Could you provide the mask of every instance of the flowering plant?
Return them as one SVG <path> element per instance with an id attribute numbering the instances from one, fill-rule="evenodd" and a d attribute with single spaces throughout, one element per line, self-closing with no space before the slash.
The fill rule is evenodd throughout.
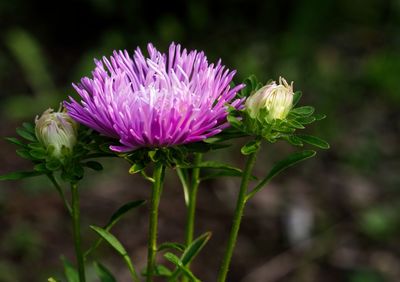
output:
<path id="1" fill-rule="evenodd" d="M 295 146 L 302 146 L 306 143 L 325 149 L 330 146 L 321 139 L 311 135 L 296 134 L 297 129 L 304 129 L 305 125 L 324 118 L 324 115 L 313 115 L 314 110 L 311 106 L 296 107 L 301 95 L 282 77 L 277 82 L 270 82 L 264 86 L 252 75 L 242 84 L 233 84 L 235 71 L 230 71 L 220 62 L 209 64 L 204 52 L 183 50 L 180 45 L 172 43 L 167 54 L 158 51 L 152 44 L 148 45 L 148 58 L 137 48 L 132 57 L 127 51 L 115 51 L 111 57 L 96 61 L 91 77 L 82 78 L 80 83 L 73 85 L 81 99 L 69 98 L 58 112 L 49 109 L 33 124 L 25 123 L 17 132 L 26 142 L 13 138 L 7 139 L 19 147 L 16 153 L 34 163 L 34 171 L 12 173 L 2 176 L 2 180 L 13 180 L 31 176 L 46 175 L 56 187 L 71 217 L 75 247 L 77 267 L 65 262 L 67 281 L 86 281 L 85 267 L 87 260 L 102 241 L 107 242 L 122 257 L 128 268 L 133 281 L 140 281 L 142 276 L 149 282 L 156 277 L 163 277 L 168 281 L 200 281 L 190 269 L 190 264 L 211 237 L 210 231 L 194 239 L 196 200 L 202 169 L 206 168 L 220 171 L 208 177 L 233 176 L 242 178 L 235 211 L 232 227 L 218 277 L 219 282 L 225 282 L 246 203 L 275 176 L 285 169 L 316 154 L 312 149 L 297 152 L 277 163 L 266 176 L 250 191 L 249 182 L 253 179 L 252 170 L 262 141 L 274 142 L 282 138 Z M 78 182 L 84 177 L 84 168 L 102 170 L 102 165 L 93 159 L 99 157 L 119 157 L 131 163 L 130 174 L 139 173 L 152 184 L 152 192 L 149 204 L 150 209 L 147 266 L 140 275 L 122 244 L 111 232 L 111 228 L 127 212 L 146 203 L 143 199 L 125 204 L 112 215 L 110 220 L 104 227 L 90 226 L 100 237 L 85 253 L 81 244 Z M 158 208 L 161 198 L 165 169 L 171 169 L 177 173 L 182 184 L 187 210 L 185 232 L 185 242 L 161 243 L 157 242 L 158 218 Z M 246 136 L 252 138 L 240 151 L 248 158 L 244 170 L 224 163 L 203 161 L 203 155 L 210 151 L 228 147 L 223 141 Z M 116 281 L 104 265 L 96 262 L 96 269 L 101 281 Z M 71 183 L 71 202 L 68 201 L 57 179 L 58 174 L 63 181 Z M 172 269 L 158 262 L 157 256 L 162 253 L 165 259 L 174 265 Z M 152 176 L 147 173 L 152 167 Z M 57 278 L 48 278 L 54 282 Z"/>

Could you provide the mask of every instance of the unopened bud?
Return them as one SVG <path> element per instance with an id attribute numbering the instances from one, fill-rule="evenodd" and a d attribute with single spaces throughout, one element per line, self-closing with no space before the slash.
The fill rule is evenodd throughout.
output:
<path id="1" fill-rule="evenodd" d="M 293 82 L 289 85 L 284 78 L 280 77 L 279 80 L 279 85 L 274 81 L 266 85 L 260 89 L 254 94 L 249 97 L 246 102 L 246 108 L 249 114 L 253 118 L 257 118 L 259 115 L 261 110 L 264 109 L 267 111 L 266 120 L 269 122 L 273 120 L 282 120 L 286 118 L 288 114 L 292 107 L 293 101 Z"/>
<path id="2" fill-rule="evenodd" d="M 53 156 L 60 159 L 64 157 L 65 153 L 70 154 L 77 140 L 77 130 L 78 124 L 64 111 L 54 112 L 54 109 L 48 109 L 42 114 L 40 118 L 36 116 L 35 123 L 35 133 L 37 137 L 41 144 L 47 148 L 52 147 L 51 154 Z"/>

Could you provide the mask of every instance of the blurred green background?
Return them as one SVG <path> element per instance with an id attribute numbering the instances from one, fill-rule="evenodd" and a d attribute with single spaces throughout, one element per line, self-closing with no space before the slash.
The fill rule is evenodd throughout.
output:
<path id="1" fill-rule="evenodd" d="M 181 42 L 186 48 L 204 50 L 212 62 L 220 58 L 229 68 L 238 70 L 237 82 L 254 73 L 264 82 L 281 75 L 295 82 L 295 90 L 303 90 L 302 104 L 312 104 L 328 117 L 310 130 L 331 142 L 331 149 L 280 176 L 250 202 L 244 220 L 230 274 L 230 282 L 307 281 L 328 281 L 371 282 L 400 281 L 400 113 L 400 1 L 362 0 L 246 1 L 242 0 L 204 1 L 148 1 L 106 0 L 59 1 L 50 5 L 42 1 L 14 0 L 0 2 L 0 136 L 15 136 L 15 127 L 24 121 L 29 121 L 49 107 L 57 108 L 60 101 L 75 93 L 70 85 L 91 72 L 94 57 L 109 56 L 114 49 L 134 50 L 138 46 L 144 48 L 149 41 L 165 52 L 170 41 Z M 0 183 L 0 282 L 31 281 L 44 281 L 51 275 L 62 276 L 60 253 L 73 261 L 71 230 L 67 215 L 57 194 L 46 179 L 41 177 L 24 181 Z M 96 237 L 88 228 L 89 224 L 103 225 L 114 210 L 127 201 L 148 198 L 150 187 L 138 176 L 127 175 L 128 165 L 120 160 L 106 161 L 106 172 L 89 174 L 81 186 L 84 241 L 85 246 Z M 197 233 L 213 230 L 212 238 L 193 266 L 193 270 L 205 282 L 215 281 L 233 211 L 238 182 L 231 179 L 203 182 L 199 192 Z M 183 196 L 174 173 L 169 171 L 161 205 L 160 241 L 183 240 L 184 210 Z M 144 207 L 129 215 L 115 228 L 114 233 L 127 247 L 136 264 L 145 266 L 148 210 Z M 282 142 L 264 147 L 258 161 L 255 174 L 262 176 L 274 161 L 293 150 Z M 16 170 L 30 169 L 31 165 L 16 156 L 13 146 L 0 140 L 1 174 Z M 128 273 L 120 258 L 104 245 L 97 253 L 121 281 L 128 281 Z M 243 165 L 239 142 L 230 149 L 213 154 L 213 158 Z"/>

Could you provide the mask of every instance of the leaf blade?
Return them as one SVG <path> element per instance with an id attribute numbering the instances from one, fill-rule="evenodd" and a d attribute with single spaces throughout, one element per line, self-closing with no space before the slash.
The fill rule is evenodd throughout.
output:
<path id="1" fill-rule="evenodd" d="M 118 239 L 112 234 L 108 231 L 102 228 L 95 226 L 91 225 L 90 228 L 92 229 L 100 236 L 115 250 L 122 256 L 124 257 L 127 256 L 127 253 L 125 249 Z"/>

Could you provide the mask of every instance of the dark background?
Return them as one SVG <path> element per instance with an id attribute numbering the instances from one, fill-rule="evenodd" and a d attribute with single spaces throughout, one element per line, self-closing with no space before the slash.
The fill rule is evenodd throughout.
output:
<path id="1" fill-rule="evenodd" d="M 282 75 L 295 83 L 295 90 L 303 90 L 302 104 L 311 104 L 329 117 L 308 130 L 330 141 L 332 149 L 319 152 L 317 157 L 282 174 L 250 202 L 247 208 L 231 269 L 229 281 L 253 282 L 282 281 L 338 281 L 363 282 L 400 281 L 400 183 L 399 114 L 400 92 L 400 2 L 375 0 L 239 1 L 166 1 L 162 3 L 119 0 L 55 1 L 50 5 L 42 1 L 15 0 L 0 2 L 0 136 L 15 136 L 15 127 L 24 121 L 31 121 L 48 107 L 57 108 L 60 101 L 74 93 L 70 84 L 91 73 L 94 57 L 109 56 L 114 49 L 134 50 L 138 46 L 144 49 L 149 41 L 165 52 L 171 41 L 179 42 L 189 49 L 205 50 L 211 62 L 221 58 L 229 68 L 238 70 L 237 82 L 254 72 L 264 82 Z M 56 192 L 45 178 L 40 177 L 23 181 L 0 183 L 0 282 L 45 281 L 50 276 L 60 277 L 62 272 L 61 254 L 73 261 L 70 223 Z M 97 237 L 88 228 L 89 224 L 103 225 L 114 210 L 127 201 L 148 198 L 150 187 L 137 175 L 127 175 L 128 165 L 121 160 L 106 160 L 104 173 L 90 173 L 81 185 L 84 246 Z M 204 183 L 200 186 L 196 235 L 209 230 L 213 231 L 213 237 L 193 265 L 194 272 L 205 282 L 214 282 L 227 237 L 238 185 L 238 180 L 220 179 Z M 183 240 L 184 208 L 182 192 L 174 172 L 169 170 L 167 176 L 160 214 L 160 241 Z M 112 231 L 125 245 L 137 265 L 144 266 L 146 257 L 147 209 L 143 207 L 127 215 Z M 289 145 L 280 142 L 263 148 L 256 167 L 256 175 L 263 176 L 274 161 L 292 151 Z M 32 168 L 30 164 L 16 156 L 12 145 L 0 140 L 1 173 Z M 105 244 L 96 253 L 121 281 L 128 281 L 128 274 L 121 259 Z M 242 166 L 244 161 L 239 152 L 241 140 L 231 148 L 211 155 L 215 158 Z M 88 276 L 94 277 L 92 266 L 88 264 Z"/>

